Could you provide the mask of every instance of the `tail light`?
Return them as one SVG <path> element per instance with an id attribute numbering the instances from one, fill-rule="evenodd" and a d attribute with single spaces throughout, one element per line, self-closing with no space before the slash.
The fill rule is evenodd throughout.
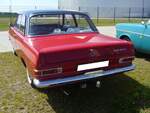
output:
<path id="1" fill-rule="evenodd" d="M 53 68 L 45 70 L 35 70 L 36 73 L 41 76 L 47 76 L 55 74 L 61 74 L 63 71 L 62 67 L 57 67 L 59 68 Z"/>
<path id="2" fill-rule="evenodd" d="M 121 64 L 124 63 L 128 63 L 132 62 L 132 59 L 133 61 L 135 57 L 133 56 L 129 56 L 131 57 L 123 57 L 119 59 L 119 63 Z"/>

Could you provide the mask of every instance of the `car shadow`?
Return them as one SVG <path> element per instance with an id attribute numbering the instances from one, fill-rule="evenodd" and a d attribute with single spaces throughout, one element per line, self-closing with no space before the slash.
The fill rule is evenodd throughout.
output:
<path id="1" fill-rule="evenodd" d="M 145 61 L 150 61 L 150 55 L 148 54 L 147 54 L 136 52 L 135 56 L 138 58 L 141 58 L 147 60 Z"/>
<path id="2" fill-rule="evenodd" d="M 48 99 L 46 100 L 56 113 L 119 113 L 140 113 L 141 108 L 150 108 L 150 99 L 149 102 L 146 95 L 150 94 L 150 89 L 144 86 L 133 79 L 123 74 L 118 75 L 113 77 L 110 77 L 102 78 L 102 84 L 101 88 L 96 88 L 94 83 L 90 83 L 86 89 L 82 89 L 77 86 L 78 85 L 64 86 L 63 90 L 64 89 L 69 92 L 70 92 L 70 95 L 68 96 L 61 92 L 60 88 L 52 88 L 44 90 L 41 90 L 41 92 L 47 94 Z"/>

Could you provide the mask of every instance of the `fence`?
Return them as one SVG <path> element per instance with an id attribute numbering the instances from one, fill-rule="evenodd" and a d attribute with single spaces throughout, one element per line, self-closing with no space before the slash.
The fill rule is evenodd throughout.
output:
<path id="1" fill-rule="evenodd" d="M 150 8 L 139 8 L 135 7 L 129 8 L 113 7 L 78 7 L 78 11 L 80 11 L 88 13 L 93 20 L 96 20 L 93 22 L 97 22 L 95 23 L 100 24 L 103 20 L 107 20 L 107 21 L 109 20 L 114 22 L 112 23 L 125 22 L 138 22 L 142 20 L 147 20 L 150 16 Z M 101 19 L 102 21 L 100 21 Z"/>
<path id="2" fill-rule="evenodd" d="M 88 13 L 91 17 L 93 20 L 95 24 L 100 25 L 113 25 L 117 23 L 128 22 L 141 22 L 139 21 L 144 20 L 150 17 L 150 8 L 143 8 L 133 7 L 129 8 L 117 7 L 75 7 L 77 8 L 73 10 L 76 10 Z M 16 12 L 27 10 L 45 9 L 49 9 L 51 8 L 47 5 L 39 6 L 16 6 L 12 5 L 14 6 L 6 6 L 0 7 L 0 13 L 1 11 L 8 12 Z M 1 12 L 0 17 L 2 14 Z"/>

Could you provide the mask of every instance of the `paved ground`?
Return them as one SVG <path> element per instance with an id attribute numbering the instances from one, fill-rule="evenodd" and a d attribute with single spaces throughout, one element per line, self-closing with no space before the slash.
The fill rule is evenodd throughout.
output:
<path id="1" fill-rule="evenodd" d="M 8 38 L 8 34 L 7 31 L 3 31 L 5 32 L 0 32 L 0 52 L 7 52 L 12 51 L 12 47 Z M 97 27 L 101 34 L 102 32 L 103 34 L 115 37 L 115 27 L 113 26 L 109 26 L 107 27 Z"/>
<path id="2" fill-rule="evenodd" d="M 0 32 L 0 52 L 7 52 L 12 51 L 12 47 L 8 38 L 8 32 L 6 31 L 2 32 Z"/>
<path id="3" fill-rule="evenodd" d="M 115 31 L 115 27 L 113 26 L 107 26 L 103 27 L 99 26 L 101 27 L 97 27 L 100 33 L 110 36 L 111 36 L 115 37 L 116 33 Z"/>

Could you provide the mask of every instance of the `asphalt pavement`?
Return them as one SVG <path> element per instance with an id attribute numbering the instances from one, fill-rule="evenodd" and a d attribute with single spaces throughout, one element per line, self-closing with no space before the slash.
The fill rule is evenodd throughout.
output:
<path id="1" fill-rule="evenodd" d="M 3 31 L 5 32 L 0 32 L 0 52 L 8 52 L 12 51 L 12 47 L 8 37 L 8 31 Z"/>

